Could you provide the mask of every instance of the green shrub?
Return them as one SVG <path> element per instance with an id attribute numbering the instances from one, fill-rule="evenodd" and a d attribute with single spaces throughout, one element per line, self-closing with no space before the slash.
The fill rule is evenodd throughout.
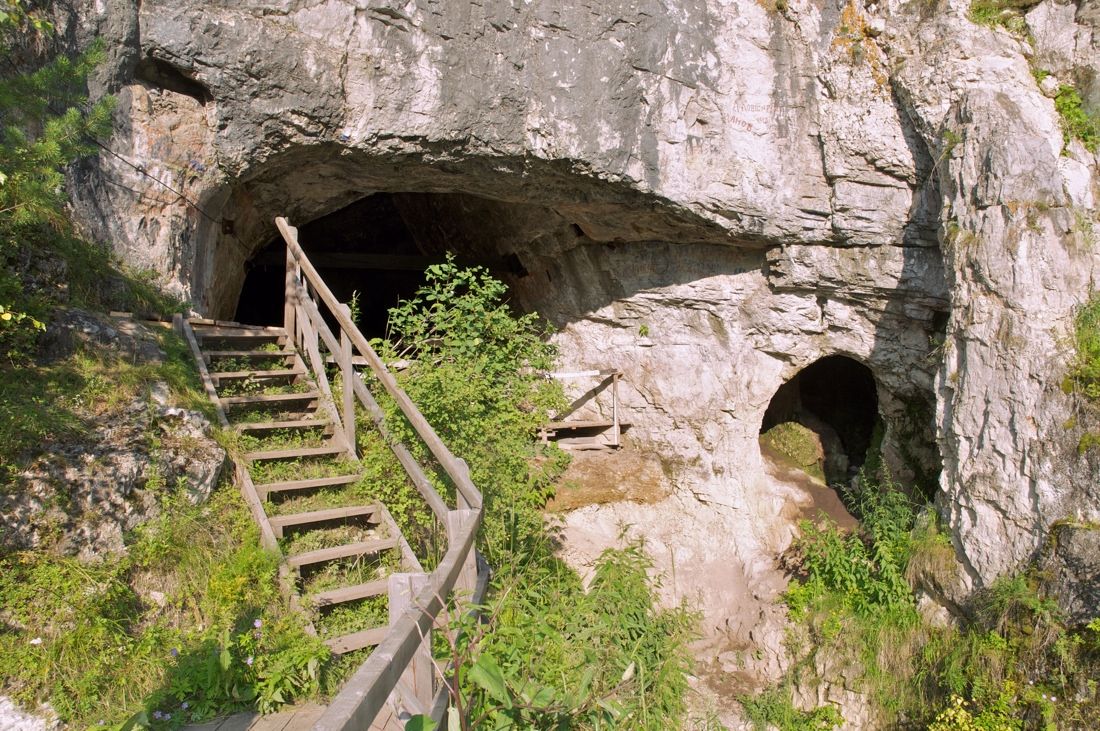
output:
<path id="1" fill-rule="evenodd" d="M 448 638 L 448 651 L 458 666 L 467 669 L 460 676 L 459 691 L 451 696 L 456 729 L 573 729 L 606 728 L 661 729 L 676 727 L 683 716 L 689 655 L 685 647 L 695 619 L 683 610 L 661 610 L 654 608 L 654 583 L 646 573 L 652 566 L 639 545 L 605 552 L 597 562 L 590 591 L 583 592 L 575 575 L 560 564 L 515 577 L 487 610 L 487 624 L 465 617 Z M 540 589 L 520 584 L 538 578 Z"/>
<path id="2" fill-rule="evenodd" d="M 792 583 L 786 601 L 796 616 L 801 616 L 809 609 L 816 597 L 828 594 L 840 597 L 844 606 L 859 614 L 870 614 L 879 610 L 913 606 L 913 598 L 905 573 L 911 551 L 910 532 L 914 524 L 914 510 L 907 495 L 888 476 L 879 481 L 872 480 L 862 472 L 856 489 L 848 492 L 848 505 L 861 521 L 861 532 L 845 534 L 829 521 L 820 526 L 810 521 L 800 523 L 801 535 L 794 547 L 797 562 L 806 579 Z"/>
<path id="3" fill-rule="evenodd" d="M 1061 118 L 1065 145 L 1069 144 L 1074 138 L 1080 140 L 1089 152 L 1095 153 L 1100 145 L 1100 118 L 1087 112 L 1083 105 L 1083 101 L 1079 93 L 1074 87 L 1067 85 L 1061 85 L 1058 90 L 1055 100 L 1055 106 Z"/>
<path id="4" fill-rule="evenodd" d="M 543 448 L 535 443 L 536 429 L 547 421 L 549 409 L 563 404 L 560 386 L 540 375 L 551 368 L 556 350 L 545 339 L 549 332 L 534 313 L 516 317 L 505 302 L 507 288 L 482 268 L 460 269 L 451 258 L 426 270 L 424 286 L 411 298 L 391 310 L 388 327 L 390 340 L 376 343 L 385 360 L 407 359 L 411 365 L 398 375 L 403 388 L 450 449 L 467 461 L 474 482 L 483 492 L 485 507 L 481 547 L 493 566 L 509 565 L 522 537 L 542 534 L 541 510 L 552 493 L 554 479 L 563 471 L 569 458 L 554 446 Z M 392 431 L 424 458 L 425 451 L 392 402 L 385 399 Z"/>
<path id="5" fill-rule="evenodd" d="M 1026 0 L 971 0 L 969 15 L 972 22 L 989 27 L 1002 27 L 1016 35 L 1021 36 L 1027 34 L 1027 27 L 1022 10 L 1030 3 Z"/>
<path id="6" fill-rule="evenodd" d="M 789 688 L 778 687 L 766 690 L 755 696 L 738 698 L 746 715 L 757 731 L 764 731 L 773 727 L 781 731 L 830 731 L 842 725 L 844 720 L 836 706 L 830 705 L 821 706 L 809 711 L 798 710 L 793 704 Z"/>
<path id="7" fill-rule="evenodd" d="M 1100 295 L 1094 295 L 1079 309 L 1074 322 L 1074 342 L 1076 353 L 1069 372 L 1069 389 L 1081 394 L 1091 401 L 1100 400 Z"/>
<path id="8" fill-rule="evenodd" d="M 657 610 L 649 563 L 639 546 L 606 553 L 599 562 L 590 589 L 586 593 L 578 576 L 555 556 L 542 511 L 569 459 L 559 448 L 538 446 L 535 436 L 551 408 L 564 405 L 560 387 L 540 374 L 552 368 L 555 352 L 535 314 L 516 316 L 505 303 L 506 287 L 482 269 L 461 269 L 450 259 L 427 270 L 425 285 L 415 296 L 390 312 L 389 341 L 377 343 L 384 360 L 406 359 L 410 364 L 397 375 L 406 391 L 451 450 L 468 462 L 474 483 L 483 491 L 485 511 L 479 546 L 495 569 L 490 595 L 491 632 L 482 625 L 460 624 L 447 652 L 470 671 L 463 674 L 453 702 L 461 728 L 587 728 L 614 725 L 625 728 L 662 729 L 675 726 L 682 715 L 688 658 L 685 646 L 695 619 L 684 610 Z M 389 488 L 388 505 L 408 522 L 416 499 L 409 487 L 396 484 Z M 386 403 L 391 430 L 431 465 L 392 403 Z M 438 484 L 454 491 L 437 473 Z"/>

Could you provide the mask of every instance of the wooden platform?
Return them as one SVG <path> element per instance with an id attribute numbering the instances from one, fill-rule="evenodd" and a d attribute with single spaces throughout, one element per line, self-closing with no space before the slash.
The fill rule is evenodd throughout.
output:
<path id="1" fill-rule="evenodd" d="M 181 726 L 181 731 L 309 731 L 324 712 L 326 707 L 318 704 L 309 703 L 281 712 L 268 715 L 262 715 L 250 712 L 240 713 L 205 723 Z"/>

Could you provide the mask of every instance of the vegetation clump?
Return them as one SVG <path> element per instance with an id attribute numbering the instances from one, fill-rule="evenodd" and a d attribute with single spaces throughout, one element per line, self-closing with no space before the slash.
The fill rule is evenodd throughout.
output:
<path id="1" fill-rule="evenodd" d="M 1055 107 L 1061 118 L 1063 130 L 1064 143 L 1067 147 L 1073 139 L 1080 140 L 1087 150 L 1092 153 L 1096 153 L 1100 143 L 1100 118 L 1086 110 L 1079 92 L 1071 85 L 1061 85 L 1058 89 L 1055 99 Z"/>
<path id="2" fill-rule="evenodd" d="M 930 622 L 919 612 L 913 588 L 949 587 L 955 570 L 953 550 L 928 507 L 913 499 L 885 473 L 862 473 L 857 494 L 846 496 L 849 507 L 863 522 L 860 532 L 844 534 L 831 524 L 804 524 L 792 558 L 796 574 L 784 599 L 796 624 L 790 643 L 796 662 L 783 684 L 764 695 L 742 701 L 754 719 L 765 719 L 763 708 L 784 710 L 792 686 L 830 682 L 829 668 L 843 669 L 846 686 L 867 694 L 881 723 L 935 729 L 989 729 L 1068 728 L 1100 713 L 1100 700 L 1095 679 L 1100 673 L 1100 618 L 1084 627 L 1068 627 L 1061 619 L 1054 603 L 1037 592 L 1037 582 L 1027 575 L 1004 577 L 976 597 L 959 627 Z"/>
<path id="3" fill-rule="evenodd" d="M 1078 310 L 1074 322 L 1073 342 L 1076 352 L 1069 371 L 1066 386 L 1068 391 L 1078 393 L 1093 402 L 1100 400 L 1100 295 L 1094 295 Z"/>
<path id="4" fill-rule="evenodd" d="M 1024 36 L 1027 32 L 1027 26 L 1023 11 L 1035 4 L 1033 0 L 971 0 L 969 15 L 972 22 L 992 28 L 1001 27 L 1018 36 Z"/>
<path id="5" fill-rule="evenodd" d="M 404 359 L 410 364 L 397 375 L 402 385 L 452 451 L 467 460 L 473 480 L 483 492 L 485 509 L 479 547 L 495 570 L 486 607 L 487 625 L 457 619 L 442 655 L 466 668 L 452 694 L 454 722 L 460 728 L 673 728 L 681 722 L 689 656 L 684 648 L 695 621 L 685 609 L 661 610 L 655 606 L 655 584 L 648 574 L 650 566 L 639 545 L 607 553 L 599 561 L 587 593 L 575 572 L 556 558 L 542 511 L 569 459 L 555 445 L 541 446 L 534 437 L 551 409 L 563 403 L 559 386 L 541 375 L 553 365 L 555 351 L 545 338 L 547 331 L 534 314 L 515 316 L 505 301 L 506 287 L 481 268 L 461 269 L 450 260 L 427 269 L 425 285 L 414 297 L 391 311 L 389 341 L 376 343 L 385 361 Z M 411 446 L 417 445 L 392 402 L 386 406 L 392 430 Z M 441 477 L 440 487 L 453 491 Z"/>
<path id="6" fill-rule="evenodd" d="M 761 443 L 772 450 L 794 466 L 824 483 L 826 479 L 824 468 L 824 452 L 818 436 L 809 428 L 799 423 L 793 422 L 783 422 L 771 428 L 761 436 Z"/>
<path id="7" fill-rule="evenodd" d="M 47 700 L 62 721 L 75 727 L 117 728 L 128 721 L 139 727 L 170 727 L 244 707 L 272 710 L 285 702 L 317 693 L 323 680 L 321 666 L 329 651 L 305 633 L 300 620 L 278 599 L 275 559 L 260 548 L 257 531 L 234 489 L 220 489 L 205 505 L 195 506 L 164 486 L 162 516 L 140 527 L 128 540 L 128 555 L 93 564 L 53 553 L 25 551 L 0 555 L 0 614 L 9 630 L 0 634 L 0 691 L 32 707 Z"/>

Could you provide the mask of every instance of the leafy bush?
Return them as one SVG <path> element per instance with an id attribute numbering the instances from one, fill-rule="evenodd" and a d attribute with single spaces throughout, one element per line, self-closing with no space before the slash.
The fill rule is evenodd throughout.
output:
<path id="1" fill-rule="evenodd" d="M 859 614 L 870 614 L 879 610 L 913 606 L 913 596 L 904 572 L 910 555 L 909 533 L 914 524 L 914 511 L 907 495 L 887 476 L 880 482 L 870 480 L 865 473 L 860 473 L 859 487 L 849 495 L 849 506 L 861 520 L 862 533 L 843 534 L 831 521 L 819 526 L 807 520 L 800 523 L 801 535 L 795 545 L 795 560 L 806 579 L 793 584 L 787 595 L 787 602 L 796 616 L 802 616 L 819 596 L 828 594 L 840 597 L 844 606 Z"/>
<path id="2" fill-rule="evenodd" d="M 548 420 L 548 409 L 562 404 L 561 387 L 540 375 L 551 368 L 556 352 L 544 339 L 549 332 L 534 313 L 516 317 L 504 300 L 508 288 L 482 268 L 460 269 L 450 256 L 446 262 L 428 267 L 424 286 L 411 298 L 390 311 L 389 340 L 376 343 L 385 361 L 408 360 L 410 366 L 398 374 L 403 388 L 450 449 L 468 462 L 473 480 L 484 493 L 485 513 L 481 546 L 493 566 L 510 565 L 517 535 L 542 534 L 541 510 L 552 493 L 553 481 L 566 465 L 567 457 L 555 447 L 543 448 L 535 444 L 536 429 Z M 399 438 L 413 449 L 420 444 L 391 401 L 382 399 L 388 405 L 389 421 Z"/>
<path id="3" fill-rule="evenodd" d="M 864 521 L 860 535 L 843 535 L 833 526 L 806 526 L 796 548 L 804 578 L 792 582 L 785 599 L 799 625 L 792 634 L 799 657 L 794 672 L 803 674 L 815 667 L 811 659 L 823 654 L 840 667 L 859 667 L 856 679 L 872 697 L 884 723 L 928 723 L 933 730 L 958 729 L 1000 730 L 1067 727 L 1100 712 L 1095 678 L 1100 671 L 1100 656 L 1092 628 L 1070 629 L 1061 622 L 1054 602 L 1036 592 L 1037 581 L 1027 574 L 1003 577 L 976 595 L 970 611 L 973 619 L 957 628 L 929 624 L 917 613 L 907 580 L 933 587 L 949 582 L 953 552 L 927 511 L 919 513 L 902 490 L 887 479 L 879 484 L 862 476 L 859 490 L 847 496 L 849 507 Z M 777 707 L 775 697 L 763 697 L 754 708 Z M 846 672 L 845 683 L 853 682 L 852 674 Z"/>
<path id="4" fill-rule="evenodd" d="M 800 710 L 794 706 L 789 689 L 780 687 L 766 690 L 755 696 L 738 698 L 746 714 L 757 731 L 764 731 L 772 726 L 780 731 L 830 731 L 842 725 L 844 720 L 836 706 L 830 705 L 821 706 L 808 711 Z"/>
<path id="5" fill-rule="evenodd" d="M 655 609 L 655 583 L 648 577 L 649 563 L 638 545 L 606 553 L 599 562 L 587 593 L 576 574 L 555 557 L 542 512 L 568 459 L 559 449 L 536 444 L 536 429 L 548 420 L 548 409 L 564 404 L 559 387 L 539 374 L 552 367 L 555 353 L 536 314 L 514 315 L 505 303 L 506 287 L 482 269 L 460 269 L 451 259 L 427 269 L 425 285 L 415 296 L 390 312 L 390 341 L 377 343 L 386 361 L 408 360 L 397 378 L 451 450 L 468 461 L 473 480 L 483 492 L 485 512 L 479 545 L 494 568 L 488 626 L 460 620 L 450 636 L 448 654 L 465 668 L 453 698 L 456 721 L 463 728 L 584 728 L 606 726 L 659 729 L 675 726 L 682 715 L 688 657 L 684 646 L 695 621 L 687 611 Z M 418 446 L 392 403 L 386 405 L 389 424 L 412 449 Z M 394 485 L 386 505 L 396 502 L 398 514 L 407 515 L 408 488 Z"/>
<path id="6" fill-rule="evenodd" d="M 1067 146 L 1074 139 L 1080 140 L 1089 152 L 1095 153 L 1100 145 L 1100 118 L 1087 112 L 1083 105 L 1083 101 L 1079 93 L 1074 87 L 1067 85 L 1061 85 L 1058 90 L 1055 99 L 1055 106 L 1061 118 L 1062 122 L 1064 141 Z"/>
<path id="7" fill-rule="evenodd" d="M 1069 372 L 1069 389 L 1081 394 L 1091 401 L 1100 400 L 1100 295 L 1094 295 L 1079 309 L 1074 322 L 1074 342 L 1076 353 Z"/>
<path id="8" fill-rule="evenodd" d="M 654 581 L 646 575 L 651 564 L 639 545 L 605 552 L 597 562 L 590 591 L 584 593 L 573 573 L 558 564 L 556 574 L 516 577 L 487 610 L 487 624 L 469 617 L 459 620 L 448 637 L 449 656 L 462 671 L 457 692 L 452 695 L 452 709 L 458 729 L 534 729 L 615 728 L 666 729 L 678 724 L 684 712 L 683 699 L 690 659 L 685 646 L 695 620 L 683 611 L 664 611 L 653 608 Z M 551 590 L 533 591 L 518 582 L 538 577 Z"/>
<path id="9" fill-rule="evenodd" d="M 969 15 L 972 22 L 989 27 L 1002 27 L 1014 34 L 1021 36 L 1027 33 L 1027 27 L 1022 10 L 1030 4 L 1030 0 L 971 0 Z"/>

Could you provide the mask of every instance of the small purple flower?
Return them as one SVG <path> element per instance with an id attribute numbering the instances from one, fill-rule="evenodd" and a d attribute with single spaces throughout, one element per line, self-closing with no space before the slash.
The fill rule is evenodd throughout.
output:
<path id="1" fill-rule="evenodd" d="M 170 654 L 173 658 L 177 658 L 179 656 L 179 652 L 178 648 L 174 647 L 170 649 Z"/>
<path id="2" fill-rule="evenodd" d="M 186 710 L 189 708 L 189 704 L 186 700 L 181 703 L 181 708 L 182 710 Z"/>
<path id="3" fill-rule="evenodd" d="M 167 713 L 163 713 L 163 720 L 168 721 L 172 720 L 171 719 L 171 714 Z"/>
<path id="4" fill-rule="evenodd" d="M 262 620 L 258 618 L 256 620 L 255 618 L 253 625 L 256 629 L 260 629 L 263 625 Z"/>
<path id="5" fill-rule="evenodd" d="M 156 720 L 161 720 L 163 716 L 163 714 L 158 710 L 154 710 L 152 714 L 153 719 Z"/>
<path id="6" fill-rule="evenodd" d="M 246 665 L 247 665 L 251 667 L 253 665 L 254 659 L 251 655 L 247 657 L 245 661 Z"/>

